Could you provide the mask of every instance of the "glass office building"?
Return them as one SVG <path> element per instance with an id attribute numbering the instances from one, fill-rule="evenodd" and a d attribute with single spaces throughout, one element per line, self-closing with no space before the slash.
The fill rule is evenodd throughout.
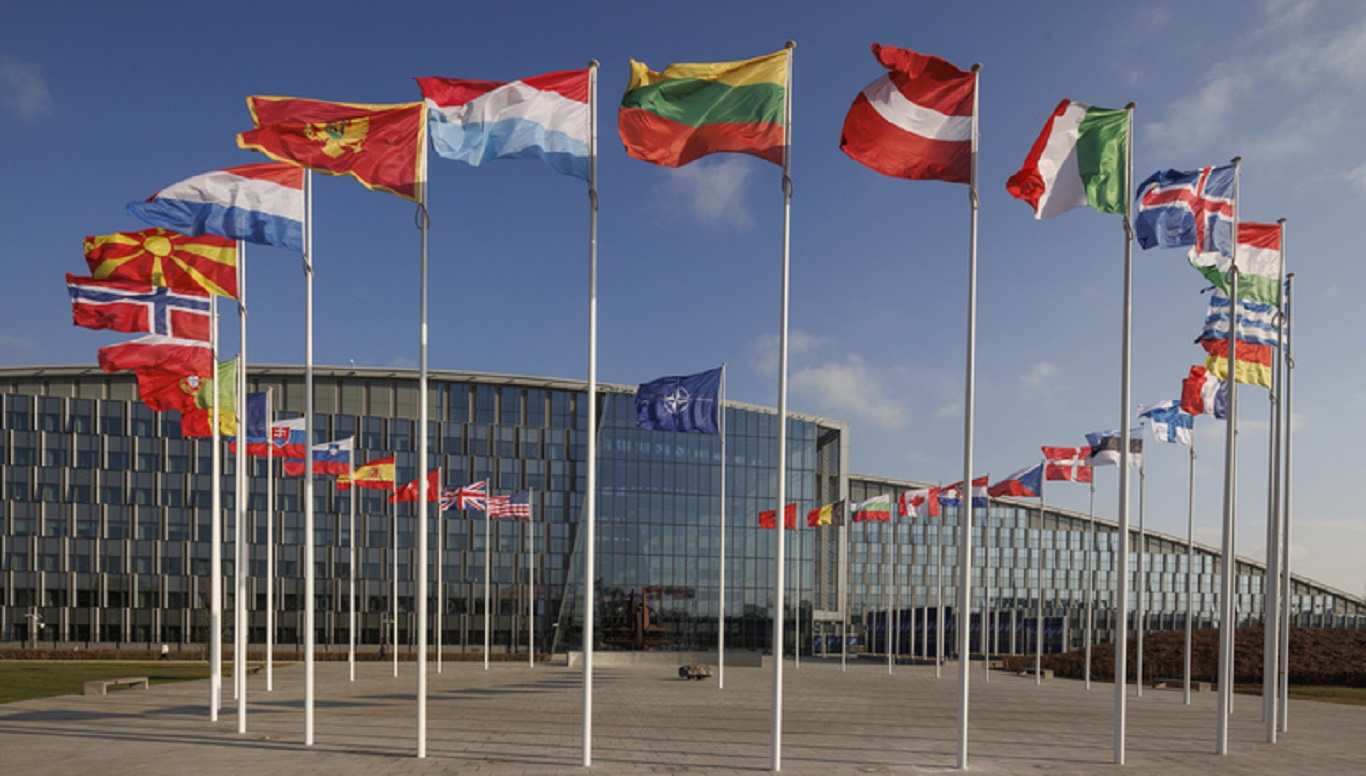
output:
<path id="1" fill-rule="evenodd" d="M 178 412 L 154 413 L 138 402 L 134 378 L 87 367 L 0 368 L 0 642 L 79 645 L 204 645 L 209 637 L 212 459 L 209 441 L 181 438 Z M 723 437 L 636 429 L 633 386 L 599 386 L 595 643 L 599 649 L 714 649 L 722 627 L 727 649 L 766 651 L 772 642 L 775 531 L 758 528 L 757 514 L 777 505 L 778 418 L 774 409 L 729 402 Z M 489 556 L 490 641 L 496 650 L 562 651 L 581 648 L 583 520 L 588 435 L 585 384 L 580 381 L 434 371 L 429 376 L 430 468 L 439 468 L 446 488 L 486 479 L 492 493 L 531 490 L 534 520 L 485 520 L 478 511 L 431 512 L 429 547 L 441 556 L 440 585 L 429 598 L 446 649 L 480 649 L 484 643 L 485 555 Z M 926 624 L 925 603 L 934 599 L 938 532 L 943 527 L 945 601 L 956 601 L 956 518 L 952 511 L 939 523 L 860 524 L 806 528 L 806 510 L 843 498 L 860 499 L 916 484 L 849 475 L 847 424 L 795 413 L 787 418 L 788 501 L 797 504 L 800 530 L 786 532 L 785 644 L 825 650 L 829 636 L 851 631 L 873 644 L 888 590 L 904 640 Z M 368 650 L 389 639 L 390 611 L 396 609 L 402 644 L 415 643 L 416 505 L 390 505 L 383 490 L 338 491 L 322 476 L 315 487 L 316 642 L 322 650 L 344 651 L 348 640 L 352 539 L 356 547 L 358 640 Z M 1017 632 L 1042 583 L 1047 628 L 1057 648 L 1077 644 L 1090 527 L 1086 516 L 1005 498 L 992 504 L 989 523 L 990 595 L 978 594 Z M 301 478 L 275 475 L 273 512 L 267 500 L 268 461 L 249 457 L 244 518 L 250 641 L 264 645 L 267 609 L 274 611 L 275 640 L 284 650 L 303 643 L 304 515 Z M 354 436 L 357 464 L 394 454 L 400 483 L 417 477 L 418 380 L 416 370 L 315 368 L 315 443 Z M 1185 541 L 1149 534 L 1147 562 L 1153 628 L 1183 626 Z M 1361 624 L 1362 600 L 1297 577 L 1292 609 L 1302 624 Z M 304 369 L 296 366 L 251 367 L 249 390 L 270 390 L 278 417 L 297 415 L 304 409 Z M 1095 563 L 1097 613 L 1102 641 L 1112 626 L 1114 524 L 1098 518 Z M 234 605 L 235 459 L 222 456 L 224 612 Z M 1211 548 L 1198 547 L 1196 609 L 1207 623 L 1214 617 L 1218 562 Z M 1239 562 L 1239 616 L 1256 620 L 1261 607 L 1261 567 Z M 725 534 L 725 612 L 719 609 L 723 477 Z M 267 600 L 267 546 L 275 547 L 273 600 Z M 349 528 L 352 497 L 357 508 L 354 538 Z"/>

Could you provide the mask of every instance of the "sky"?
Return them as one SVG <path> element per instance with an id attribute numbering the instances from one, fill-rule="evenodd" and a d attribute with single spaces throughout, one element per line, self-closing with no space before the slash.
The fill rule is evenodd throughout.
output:
<path id="1" fill-rule="evenodd" d="M 192 174 L 267 160 L 235 145 L 234 135 L 252 128 L 245 98 L 256 93 L 371 104 L 419 101 L 418 75 L 505 81 L 599 62 L 598 380 L 629 385 L 726 364 L 728 399 L 777 406 L 782 244 L 781 168 L 742 154 L 714 155 L 674 170 L 627 157 L 614 118 L 633 57 L 658 70 L 673 62 L 735 61 L 769 53 L 794 40 L 788 409 L 849 422 L 852 473 L 943 483 L 962 479 L 970 220 L 966 185 L 890 179 L 851 160 L 837 148 L 844 117 L 857 92 L 883 72 L 868 50 L 874 41 L 941 56 L 964 69 L 981 62 L 974 469 L 994 480 L 1038 460 L 1040 445 L 1085 445 L 1084 433 L 1121 426 L 1122 219 L 1081 208 L 1042 222 L 1004 190 L 1056 103 L 1064 97 L 1114 109 L 1135 101 L 1134 180 L 1163 168 L 1192 169 L 1242 156 L 1240 218 L 1287 222 L 1287 262 L 1294 273 L 1293 570 L 1358 596 L 1366 592 L 1366 502 L 1346 487 L 1362 474 L 1361 432 L 1366 423 L 1366 324 L 1343 299 L 1366 285 L 1360 251 L 1366 195 L 1366 6 L 1350 0 L 1115 4 L 1087 2 L 690 2 L 684 10 L 621 2 L 417 3 L 241 3 L 7 3 L 0 10 L 0 259 L 0 365 L 94 364 L 97 349 L 128 337 L 71 326 L 63 273 L 84 274 L 83 237 L 144 228 L 124 207 Z M 587 379 L 589 201 L 585 184 L 529 159 L 473 167 L 432 156 L 429 170 L 430 368 Z M 413 203 L 341 178 L 314 175 L 315 364 L 418 367 L 419 241 Z M 1195 344 L 1208 300 L 1183 251 L 1134 249 L 1132 403 L 1178 398 L 1181 379 L 1204 355 Z M 303 279 L 299 257 L 274 247 L 247 250 L 248 361 L 303 363 Z M 1264 388 L 1243 389 L 1238 430 L 1238 554 L 1265 558 L 1268 405 Z M 1147 441 L 1142 513 L 1148 529 L 1186 535 L 1188 450 Z M 1197 542 L 1220 544 L 1225 424 L 1197 419 L 1194 497 Z M 1096 514 L 1118 515 L 1117 469 L 1097 470 Z M 1089 494 L 1084 485 L 1049 483 L 1046 503 L 1085 512 Z M 236 320 L 224 315 L 225 348 L 236 350 Z M 1131 521 L 1139 519 L 1139 480 L 1133 477 Z"/>

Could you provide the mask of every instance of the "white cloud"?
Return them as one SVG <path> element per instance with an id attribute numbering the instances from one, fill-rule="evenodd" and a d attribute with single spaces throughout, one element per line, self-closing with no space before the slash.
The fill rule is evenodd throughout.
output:
<path id="1" fill-rule="evenodd" d="M 46 81 L 36 68 L 7 55 L 0 55 L 0 103 L 27 121 L 31 121 L 51 111 L 51 95 Z"/>
<path id="2" fill-rule="evenodd" d="M 1040 361 L 1032 365 L 1027 372 L 1020 377 L 1019 382 L 1023 397 L 1031 400 L 1044 399 L 1054 394 L 1056 386 L 1060 383 L 1062 373 L 1058 366 L 1052 362 L 1046 361 Z"/>
<path id="3" fill-rule="evenodd" d="M 792 376 L 791 385 L 794 393 L 810 398 L 832 416 L 871 422 L 885 429 L 902 429 L 909 423 L 909 413 L 906 407 L 887 394 L 882 375 L 859 355 L 851 354 L 841 362 L 830 362 L 797 370 Z"/>
<path id="4" fill-rule="evenodd" d="M 750 160 L 733 156 L 722 155 L 712 159 L 700 160 L 670 172 L 654 192 L 662 211 L 668 213 L 684 213 L 704 224 L 737 229 L 747 228 L 754 222 L 748 208 L 747 181 L 755 167 Z"/>
<path id="5" fill-rule="evenodd" d="M 751 367 L 761 374 L 776 375 L 778 370 L 779 338 L 777 334 L 764 334 L 751 343 L 749 360 Z M 794 358 L 812 352 L 825 343 L 825 339 L 800 329 L 789 330 L 787 340 L 789 367 Z"/>

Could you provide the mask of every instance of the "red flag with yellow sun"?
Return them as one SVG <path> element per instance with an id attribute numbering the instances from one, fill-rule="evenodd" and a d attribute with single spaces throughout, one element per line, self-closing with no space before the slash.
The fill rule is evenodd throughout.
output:
<path id="1" fill-rule="evenodd" d="M 235 241 L 212 235 L 189 237 L 159 227 L 140 231 L 85 237 L 84 253 L 92 275 L 98 279 L 126 280 L 147 282 L 183 293 L 206 293 L 233 298 L 237 297 L 237 270 Z"/>

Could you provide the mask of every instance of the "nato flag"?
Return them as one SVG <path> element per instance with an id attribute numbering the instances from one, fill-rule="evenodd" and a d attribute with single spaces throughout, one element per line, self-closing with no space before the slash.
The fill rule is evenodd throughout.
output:
<path id="1" fill-rule="evenodd" d="M 709 371 L 692 375 L 664 377 L 639 386 L 635 401 L 638 427 L 654 430 L 683 432 L 694 431 L 709 434 L 719 434 L 720 388 L 723 368 L 719 367 Z"/>

